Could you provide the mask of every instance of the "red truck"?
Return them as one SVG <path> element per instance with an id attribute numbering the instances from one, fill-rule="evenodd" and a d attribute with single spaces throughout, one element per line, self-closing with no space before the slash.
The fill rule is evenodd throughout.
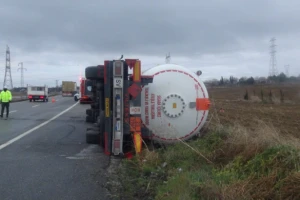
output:
<path id="1" fill-rule="evenodd" d="M 74 100 L 77 101 L 79 100 L 81 104 L 86 103 L 92 103 L 92 81 L 87 79 L 82 78 L 80 81 L 80 88 L 79 93 L 78 93 L 74 95 Z"/>

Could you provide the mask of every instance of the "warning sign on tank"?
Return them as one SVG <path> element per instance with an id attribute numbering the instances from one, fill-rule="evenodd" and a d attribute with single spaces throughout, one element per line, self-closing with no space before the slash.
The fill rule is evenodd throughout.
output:
<path id="1" fill-rule="evenodd" d="M 161 117 L 161 95 L 157 95 L 157 117 Z"/>
<path id="2" fill-rule="evenodd" d="M 155 119 L 155 94 L 151 94 L 151 119 Z"/>
<path id="3" fill-rule="evenodd" d="M 145 113 L 145 124 L 148 125 L 149 125 L 149 104 L 148 100 L 149 96 L 149 89 L 147 86 L 145 89 L 145 105 L 144 107 L 145 111 L 144 109 Z"/>

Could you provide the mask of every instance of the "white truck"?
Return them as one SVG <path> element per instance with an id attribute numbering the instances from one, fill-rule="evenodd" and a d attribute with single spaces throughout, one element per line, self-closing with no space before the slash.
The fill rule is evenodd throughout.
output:
<path id="1" fill-rule="evenodd" d="M 27 86 L 27 95 L 30 102 L 39 100 L 44 102 L 48 102 L 48 87 L 46 86 Z"/>

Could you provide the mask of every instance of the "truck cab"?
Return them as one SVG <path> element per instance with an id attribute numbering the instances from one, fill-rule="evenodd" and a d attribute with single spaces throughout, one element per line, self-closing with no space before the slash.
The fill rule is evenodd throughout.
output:
<path id="1" fill-rule="evenodd" d="M 74 100 L 77 101 L 79 100 L 81 104 L 86 103 L 92 103 L 92 90 L 93 82 L 90 80 L 86 79 L 82 79 L 80 82 L 80 90 L 79 94 L 74 96 Z"/>
<path id="2" fill-rule="evenodd" d="M 30 102 L 35 101 L 33 102 L 38 101 L 48 102 L 48 87 L 46 86 L 28 86 L 27 89 L 27 95 Z"/>

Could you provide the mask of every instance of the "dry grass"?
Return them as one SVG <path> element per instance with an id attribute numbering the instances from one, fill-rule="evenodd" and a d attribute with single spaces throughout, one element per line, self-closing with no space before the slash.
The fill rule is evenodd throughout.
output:
<path id="1" fill-rule="evenodd" d="M 227 139 L 224 141 L 222 149 L 218 150 L 215 155 L 221 158 L 221 157 L 232 158 L 236 156 L 242 156 L 246 159 L 250 158 L 254 155 L 261 152 L 267 148 L 274 146 L 283 145 L 288 145 L 292 146 L 297 149 L 300 149 L 300 139 L 296 138 L 291 135 L 286 135 L 288 134 L 283 135 L 270 124 L 266 124 L 266 123 L 260 120 L 255 120 L 257 125 L 254 129 L 250 130 L 244 127 L 237 123 L 231 127 L 227 130 L 228 134 Z"/>
<path id="2" fill-rule="evenodd" d="M 274 193 L 274 189 L 273 189 L 276 184 L 277 180 L 275 179 L 277 178 L 275 174 L 271 174 L 269 175 L 258 179 L 248 178 L 250 179 L 235 182 L 232 184 L 227 185 L 222 188 L 222 197 L 225 199 L 231 200 L 242 199 L 276 199 Z"/>
<path id="3" fill-rule="evenodd" d="M 300 199 L 300 172 L 296 172 L 291 174 L 284 179 L 282 180 L 281 195 L 282 199 Z"/>
<path id="4" fill-rule="evenodd" d="M 261 102 L 262 100 L 260 97 L 256 96 L 250 96 L 250 101 L 253 102 Z"/>

